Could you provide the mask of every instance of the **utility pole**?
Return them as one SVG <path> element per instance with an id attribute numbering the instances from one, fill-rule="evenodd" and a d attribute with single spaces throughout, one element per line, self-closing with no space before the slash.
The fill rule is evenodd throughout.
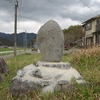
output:
<path id="1" fill-rule="evenodd" d="M 16 57 L 16 47 L 17 45 L 16 40 L 17 28 L 17 11 L 18 5 L 18 1 L 16 0 L 15 7 L 15 16 L 14 29 L 14 57 Z"/>
<path id="2" fill-rule="evenodd" d="M 25 30 L 24 38 L 23 45 L 26 52 L 27 46 L 27 31 Z"/>

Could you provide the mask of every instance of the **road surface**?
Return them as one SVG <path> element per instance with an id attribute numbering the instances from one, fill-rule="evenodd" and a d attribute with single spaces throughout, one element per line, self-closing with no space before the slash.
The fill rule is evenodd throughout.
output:
<path id="1" fill-rule="evenodd" d="M 33 54 L 40 53 L 37 51 L 33 51 L 29 50 L 27 51 L 17 52 L 17 55 L 19 55 L 27 53 Z M 79 49 L 73 48 L 75 49 L 64 50 L 63 54 L 67 54 L 65 53 L 69 54 L 73 52 L 76 52 L 81 50 Z M 14 56 L 14 54 L 8 54 L 10 55 L 6 55 L 0 56 L 0 58 L 5 58 L 3 59 L 9 58 Z"/>

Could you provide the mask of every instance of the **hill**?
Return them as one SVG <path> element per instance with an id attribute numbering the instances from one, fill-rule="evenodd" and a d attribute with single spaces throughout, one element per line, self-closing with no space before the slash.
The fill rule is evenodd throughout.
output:
<path id="1" fill-rule="evenodd" d="M 13 45 L 13 41 L 12 43 L 11 41 L 4 38 L 1 38 L 0 36 L 0 46 L 4 45 L 7 46 L 12 46 Z"/>
<path id="2" fill-rule="evenodd" d="M 13 43 L 14 43 L 14 34 L 8 34 L 0 32 L 0 38 L 5 39 L 5 42 L 7 40 L 12 42 Z M 17 37 L 17 45 L 19 46 L 23 46 L 24 41 L 25 37 L 25 32 L 20 32 L 22 33 L 17 34 L 16 39 Z M 27 43 L 36 37 L 36 34 L 34 33 L 26 33 L 27 35 Z M 3 40 L 3 42 L 4 42 L 4 41 Z M 12 44 L 12 45 L 13 45 L 14 44 Z"/>

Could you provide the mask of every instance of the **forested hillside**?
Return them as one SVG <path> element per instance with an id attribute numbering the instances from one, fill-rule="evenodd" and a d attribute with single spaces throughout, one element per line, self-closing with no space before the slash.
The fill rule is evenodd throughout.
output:
<path id="1" fill-rule="evenodd" d="M 0 36 L 0 46 L 4 46 L 2 45 L 7 46 L 12 46 L 13 45 L 13 41 L 12 43 L 11 41 L 4 38 L 1 38 Z"/>
<path id="2" fill-rule="evenodd" d="M 17 45 L 19 46 L 23 46 L 24 40 L 27 39 L 27 43 L 36 37 L 36 34 L 34 33 L 27 33 L 23 32 L 18 34 L 17 35 L 16 39 L 17 37 Z M 1 43 L 0 44 L 2 45 L 5 44 L 3 45 L 8 45 L 8 44 L 13 46 L 14 40 L 14 34 L 8 34 L 0 32 L 0 39 Z M 27 38 L 25 38 L 25 33 L 26 35 Z"/>

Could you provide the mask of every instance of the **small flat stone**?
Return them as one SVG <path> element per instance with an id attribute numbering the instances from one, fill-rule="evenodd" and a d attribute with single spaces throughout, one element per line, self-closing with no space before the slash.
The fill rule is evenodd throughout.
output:
<path id="1" fill-rule="evenodd" d="M 23 70 L 19 70 L 18 69 L 17 74 L 19 77 L 23 77 L 25 73 L 25 71 Z"/>
<path id="2" fill-rule="evenodd" d="M 62 77 L 63 75 L 64 74 L 60 74 L 55 77 L 56 80 Z"/>
<path id="3" fill-rule="evenodd" d="M 35 77 L 42 78 L 42 75 L 40 69 L 36 69 L 32 71 L 31 70 L 30 75 Z"/>
<path id="4" fill-rule="evenodd" d="M 47 86 L 52 84 L 52 81 L 50 80 L 43 80 L 41 84 L 43 85 L 41 86 Z"/>
<path id="5" fill-rule="evenodd" d="M 59 85 L 67 85 L 69 82 L 66 80 L 61 80 L 56 83 Z"/>

